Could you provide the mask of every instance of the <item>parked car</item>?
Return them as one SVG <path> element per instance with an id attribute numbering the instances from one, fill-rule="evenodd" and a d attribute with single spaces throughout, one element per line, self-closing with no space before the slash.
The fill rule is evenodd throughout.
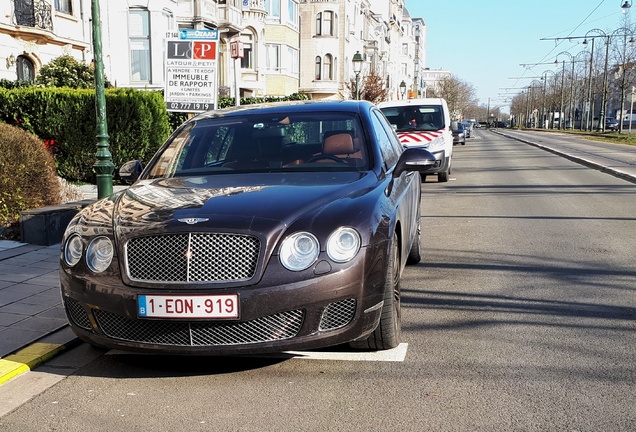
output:
<path id="1" fill-rule="evenodd" d="M 453 140 L 450 125 L 450 116 L 447 102 L 441 98 L 417 98 L 380 103 L 379 107 L 388 119 L 395 130 L 402 144 L 406 147 L 416 147 L 428 149 L 436 158 L 436 163 L 428 170 L 422 173 L 422 180 L 428 175 L 437 175 L 438 182 L 447 182 L 452 169 L 452 162 Z"/>
<path id="2" fill-rule="evenodd" d="M 452 123 L 452 127 L 453 145 L 458 144 L 465 145 L 466 141 L 466 135 L 465 130 L 462 123 L 458 121 L 453 121 Z"/>
<path id="3" fill-rule="evenodd" d="M 605 130 L 616 131 L 619 127 L 619 123 L 615 118 L 611 117 L 606 117 L 605 126 Z"/>
<path id="4" fill-rule="evenodd" d="M 465 134 L 466 138 L 471 138 L 472 134 L 472 131 L 473 127 L 471 122 L 465 121 L 466 122 L 462 122 L 463 128 L 464 126 Z"/>
<path id="5" fill-rule="evenodd" d="M 73 218 L 63 236 L 60 273 L 62 299 L 72 330 L 82 339 L 94 345 L 125 350 L 183 354 L 228 355 L 314 348 L 349 343 L 355 348 L 381 350 L 395 347 L 401 342 L 400 277 L 405 264 L 420 261 L 420 170 L 427 170 L 437 160 L 429 151 L 419 148 L 404 149 L 384 115 L 375 105 L 364 101 L 292 102 L 237 107 L 199 114 L 176 130 L 143 170 L 139 161 L 128 162 L 119 169 L 122 179 L 135 181 L 129 188 L 89 205 Z"/>

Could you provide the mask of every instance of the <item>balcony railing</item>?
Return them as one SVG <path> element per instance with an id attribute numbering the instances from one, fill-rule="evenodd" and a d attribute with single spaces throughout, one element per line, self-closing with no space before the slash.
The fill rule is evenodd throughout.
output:
<path id="1" fill-rule="evenodd" d="M 47 30 L 53 30 L 51 4 L 44 0 L 14 0 L 14 18 L 17 25 L 42 29 Z"/>

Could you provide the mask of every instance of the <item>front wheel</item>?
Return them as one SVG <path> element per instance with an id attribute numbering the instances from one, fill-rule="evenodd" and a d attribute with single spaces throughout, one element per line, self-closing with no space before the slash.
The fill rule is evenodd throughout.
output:
<path id="1" fill-rule="evenodd" d="M 417 219 L 417 225 L 416 232 L 414 236 L 413 241 L 406 263 L 408 265 L 413 265 L 418 264 L 421 260 L 421 235 L 420 210 L 418 204 Z"/>
<path id="2" fill-rule="evenodd" d="M 355 349 L 374 350 L 385 350 L 394 348 L 399 345 L 401 338 L 401 320 L 399 262 L 399 247 L 397 234 L 395 232 L 391 241 L 385 277 L 384 292 L 384 303 L 382 308 L 380 321 L 377 328 L 366 339 L 350 342 L 350 346 Z"/>

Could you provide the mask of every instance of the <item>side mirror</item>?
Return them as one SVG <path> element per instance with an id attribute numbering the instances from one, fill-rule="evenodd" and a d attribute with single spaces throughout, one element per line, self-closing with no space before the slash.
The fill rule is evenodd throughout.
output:
<path id="1" fill-rule="evenodd" d="M 140 176 L 143 170 L 143 166 L 139 160 L 134 160 L 124 163 L 119 171 L 119 176 L 121 180 L 127 183 L 134 183 Z"/>
<path id="2" fill-rule="evenodd" d="M 426 149 L 413 147 L 405 150 L 402 154 L 393 172 L 393 177 L 399 177 L 403 172 L 420 171 L 424 171 L 433 166 L 436 162 L 435 156 Z"/>

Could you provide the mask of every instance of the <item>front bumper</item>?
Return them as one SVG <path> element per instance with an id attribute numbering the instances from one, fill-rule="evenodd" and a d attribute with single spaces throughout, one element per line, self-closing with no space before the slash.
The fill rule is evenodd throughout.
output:
<path id="1" fill-rule="evenodd" d="M 176 354 L 223 355 L 261 353 L 317 348 L 335 345 L 366 337 L 377 327 L 381 314 L 386 266 L 384 247 L 378 245 L 371 248 L 364 248 L 353 261 L 340 267 L 323 259 L 307 272 L 308 277 L 303 279 L 294 274 L 295 280 L 286 282 L 280 279 L 285 273 L 274 258 L 257 285 L 230 288 L 206 287 L 159 288 L 155 289 L 133 287 L 122 284 L 105 285 L 74 276 L 67 268 L 60 272 L 62 295 L 68 319 L 74 332 L 82 339 L 94 345 L 132 351 Z M 236 320 L 216 320 L 196 319 L 180 320 L 139 318 L 137 312 L 137 297 L 142 294 L 239 294 L 240 318 Z"/>
<path id="2" fill-rule="evenodd" d="M 450 157 L 446 157 L 444 150 L 440 150 L 435 152 L 432 152 L 436 160 L 433 166 L 421 172 L 422 175 L 435 174 L 446 172 L 448 171 L 450 164 Z"/>

